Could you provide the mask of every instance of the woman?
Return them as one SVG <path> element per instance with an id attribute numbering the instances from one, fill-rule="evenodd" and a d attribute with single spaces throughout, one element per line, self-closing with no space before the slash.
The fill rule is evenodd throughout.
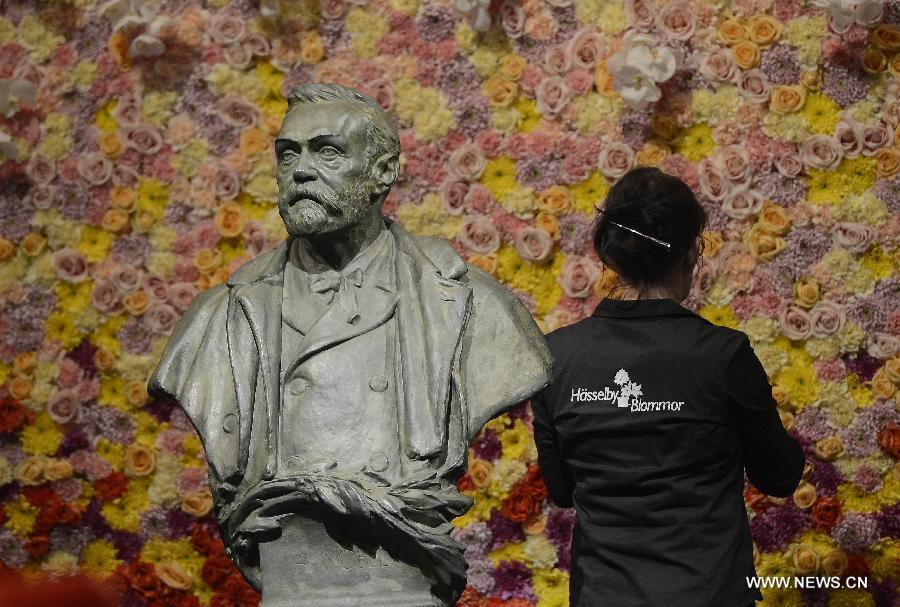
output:
<path id="1" fill-rule="evenodd" d="M 657 607 L 747 607 L 763 597 L 745 579 L 755 575 L 749 526 L 742 495 L 743 471 L 760 491 L 784 498 L 795 491 L 805 464 L 800 444 L 784 432 L 765 372 L 744 333 L 713 324 L 680 305 L 691 289 L 693 268 L 700 255 L 706 213 L 685 183 L 654 168 L 637 168 L 614 184 L 597 219 L 593 243 L 600 260 L 618 274 L 626 291 L 621 299 L 603 298 L 591 316 L 546 336 L 556 362 L 552 382 L 532 400 L 539 463 L 551 498 L 558 506 L 576 508 L 570 587 L 571 606 Z"/>

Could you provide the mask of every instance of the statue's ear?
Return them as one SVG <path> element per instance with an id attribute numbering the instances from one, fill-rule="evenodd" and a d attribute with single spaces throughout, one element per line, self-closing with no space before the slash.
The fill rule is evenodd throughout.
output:
<path id="1" fill-rule="evenodd" d="M 398 156 L 388 153 L 378 158 L 374 163 L 372 169 L 372 175 L 377 185 L 377 194 L 383 194 L 393 186 L 399 175 L 400 165 Z"/>

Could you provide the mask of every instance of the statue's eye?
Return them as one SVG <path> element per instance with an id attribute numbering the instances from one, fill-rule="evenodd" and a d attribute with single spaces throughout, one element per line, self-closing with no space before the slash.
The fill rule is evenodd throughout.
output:
<path id="1" fill-rule="evenodd" d="M 327 145 L 320 148 L 319 153 L 327 159 L 332 159 L 340 155 L 340 151 L 336 148 L 329 145 Z"/>
<path id="2" fill-rule="evenodd" d="M 280 164 L 287 164 L 292 161 L 296 154 L 293 151 L 287 150 L 280 155 L 279 160 Z"/>

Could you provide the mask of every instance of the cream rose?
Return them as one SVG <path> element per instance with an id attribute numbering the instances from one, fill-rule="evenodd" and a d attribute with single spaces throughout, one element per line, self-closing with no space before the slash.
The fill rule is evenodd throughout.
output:
<path id="1" fill-rule="evenodd" d="M 848 566 L 848 558 L 844 552 L 835 549 L 827 553 L 821 558 L 820 564 L 823 574 L 830 576 L 840 576 L 845 572 Z"/>
<path id="2" fill-rule="evenodd" d="M 737 82 L 739 93 L 745 98 L 754 103 L 765 103 L 771 97 L 771 86 L 765 73 L 759 69 L 755 68 L 742 72 L 739 76 Z"/>
<path id="3" fill-rule="evenodd" d="M 58 390 L 51 398 L 48 402 L 46 408 L 48 414 L 51 419 L 58 424 L 63 425 L 73 422 L 78 422 L 81 418 L 82 409 L 81 404 L 75 393 L 70 390 Z"/>
<path id="4" fill-rule="evenodd" d="M 480 147 L 470 141 L 452 152 L 449 158 L 449 171 L 451 175 L 463 180 L 475 181 L 479 179 L 484 170 L 486 162 L 483 152 Z"/>
<path id="5" fill-rule="evenodd" d="M 721 167 L 719 163 L 708 158 L 704 158 L 699 165 L 699 182 L 701 191 L 704 196 L 713 201 L 719 202 L 723 200 L 730 190 L 729 185 L 724 175 Z"/>
<path id="6" fill-rule="evenodd" d="M 563 45 L 550 46 L 545 52 L 543 59 L 543 68 L 548 74 L 561 75 L 566 73 L 572 68 L 571 55 Z"/>
<path id="7" fill-rule="evenodd" d="M 599 270 L 595 262 L 586 257 L 573 255 L 566 257 L 563 267 L 561 276 L 557 279 L 566 295 L 573 298 L 584 298 L 590 295 L 594 283 L 599 275 Z"/>
<path id="8" fill-rule="evenodd" d="M 466 201 L 465 197 L 469 190 L 469 185 L 464 181 L 460 181 L 451 177 L 444 180 L 438 189 L 438 194 L 443 207 L 450 215 L 460 215 L 464 210 Z"/>
<path id="9" fill-rule="evenodd" d="M 873 227 L 866 224 L 853 222 L 840 222 L 834 227 L 832 232 L 835 240 L 839 245 L 848 250 L 855 253 L 864 253 L 876 236 L 876 231 Z"/>
<path id="10" fill-rule="evenodd" d="M 800 154 L 802 162 L 808 167 L 823 169 L 835 169 L 842 159 L 842 147 L 834 137 L 819 134 L 809 136 L 801 145 Z"/>
<path id="11" fill-rule="evenodd" d="M 228 125 L 241 128 L 249 128 L 254 127 L 260 122 L 260 114 L 259 110 L 255 105 L 236 95 L 227 95 L 219 100 L 216 107 L 217 113 L 221 120 Z"/>
<path id="12" fill-rule="evenodd" d="M 829 300 L 822 300 L 817 303 L 810 312 L 810 321 L 812 334 L 818 337 L 826 337 L 837 332 L 842 328 L 846 318 L 846 312 L 844 306 Z"/>
<path id="13" fill-rule="evenodd" d="M 779 311 L 778 319 L 783 334 L 791 340 L 800 340 L 808 338 L 811 334 L 812 330 L 810 315 L 802 308 L 793 304 L 782 305 Z"/>
<path id="14" fill-rule="evenodd" d="M 859 123 L 851 118 L 845 117 L 836 125 L 835 132 L 835 138 L 841 146 L 843 157 L 850 158 L 855 158 L 862 152 L 863 148 L 864 133 L 863 126 Z"/>
<path id="15" fill-rule="evenodd" d="M 900 338 L 888 333 L 877 332 L 869 334 L 868 339 L 867 351 L 875 358 L 882 359 L 887 359 L 892 357 L 900 351 Z"/>
<path id="16" fill-rule="evenodd" d="M 550 255 L 553 245 L 553 240 L 547 232 L 541 229 L 528 226 L 518 230 L 515 239 L 515 247 L 521 258 L 527 261 L 537 263 L 545 261 Z"/>
<path id="17" fill-rule="evenodd" d="M 722 205 L 722 209 L 725 214 L 735 219 L 745 219 L 759 213 L 762 208 L 764 199 L 762 195 L 758 191 L 745 188 L 741 188 L 731 191 L 725 198 Z"/>
<path id="18" fill-rule="evenodd" d="M 802 481 L 796 490 L 793 495 L 793 501 L 798 508 L 805 509 L 811 508 L 817 498 L 817 493 L 814 485 L 804 481 Z"/>
<path id="19" fill-rule="evenodd" d="M 625 13 L 629 22 L 635 29 L 646 32 L 650 31 L 653 28 L 656 21 L 656 7 L 655 3 L 649 0 L 625 0 Z"/>
<path id="20" fill-rule="evenodd" d="M 124 146 L 135 150 L 144 155 L 150 155 L 158 153 L 163 147 L 164 142 L 161 134 L 155 127 L 148 125 L 141 125 L 139 124 L 122 129 L 123 141 Z"/>
<path id="21" fill-rule="evenodd" d="M 165 585 L 177 590 L 188 590 L 193 585 L 193 578 L 185 569 L 178 564 L 173 562 L 163 562 L 154 564 L 156 574 Z"/>
<path id="22" fill-rule="evenodd" d="M 572 66 L 579 69 L 593 70 L 605 51 L 605 41 L 603 35 L 598 31 L 591 29 L 582 29 L 572 37 L 567 46 L 567 51 L 570 57 Z"/>
<path id="23" fill-rule="evenodd" d="M 608 178 L 614 180 L 620 178 L 634 166 L 634 153 L 630 146 L 621 142 L 612 142 L 604 147 L 600 153 L 598 160 L 598 167 L 601 173 Z"/>
<path id="24" fill-rule="evenodd" d="M 460 228 L 458 236 L 460 243 L 474 252 L 486 255 L 494 252 L 499 248 L 500 242 L 500 234 L 496 227 L 487 216 L 479 215 L 473 215 L 466 218 Z"/>
<path id="25" fill-rule="evenodd" d="M 76 283 L 82 282 L 88 278 L 88 265 L 86 260 L 80 252 L 71 248 L 65 248 L 58 251 L 54 254 L 54 268 L 58 277 L 65 282 Z"/>
<path id="26" fill-rule="evenodd" d="M 807 309 L 812 308 L 818 302 L 820 294 L 819 285 L 814 279 L 806 277 L 801 277 L 794 285 L 797 303 L 800 306 Z"/>
<path id="27" fill-rule="evenodd" d="M 92 185 L 101 185 L 107 182 L 111 178 L 113 166 L 106 156 L 99 152 L 92 152 L 83 156 L 78 160 L 77 167 L 78 174 L 86 181 Z"/>
<path id="28" fill-rule="evenodd" d="M 213 503 L 211 494 L 209 488 L 205 488 L 185 495 L 182 500 L 181 509 L 186 513 L 199 518 L 205 516 L 211 511 Z"/>
<path id="29" fill-rule="evenodd" d="M 883 122 L 879 122 L 874 124 L 864 126 L 862 135 L 863 143 L 862 155 L 867 156 L 872 156 L 876 154 L 879 149 L 888 147 L 893 144 L 894 135 L 894 131 Z"/>
<path id="30" fill-rule="evenodd" d="M 738 73 L 738 69 L 732 53 L 727 49 L 721 48 L 716 49 L 704 55 L 700 61 L 699 72 L 703 77 L 712 82 L 734 82 Z"/>
<path id="31" fill-rule="evenodd" d="M 548 116 L 554 116 L 563 110 L 573 97 L 573 93 L 564 79 L 558 76 L 550 76 L 541 81 L 536 90 L 536 103 L 538 111 L 543 115 Z"/>
<path id="32" fill-rule="evenodd" d="M 792 553 L 792 558 L 795 571 L 801 574 L 810 574 L 815 572 L 819 569 L 820 563 L 820 558 L 817 552 L 809 545 L 802 544 L 795 547 Z"/>
<path id="33" fill-rule="evenodd" d="M 832 461 L 841 455 L 844 451 L 843 443 L 840 438 L 835 435 L 831 435 L 816 442 L 814 449 L 815 454 L 821 459 L 828 461 Z"/>

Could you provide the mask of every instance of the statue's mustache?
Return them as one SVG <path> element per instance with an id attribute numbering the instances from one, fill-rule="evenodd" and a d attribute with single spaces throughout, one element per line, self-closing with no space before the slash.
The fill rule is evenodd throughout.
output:
<path id="1" fill-rule="evenodd" d="M 337 201 L 330 197 L 321 195 L 311 190 L 305 189 L 291 189 L 281 198 L 287 207 L 291 206 L 302 199 L 310 200 L 338 214 L 343 212 Z"/>

